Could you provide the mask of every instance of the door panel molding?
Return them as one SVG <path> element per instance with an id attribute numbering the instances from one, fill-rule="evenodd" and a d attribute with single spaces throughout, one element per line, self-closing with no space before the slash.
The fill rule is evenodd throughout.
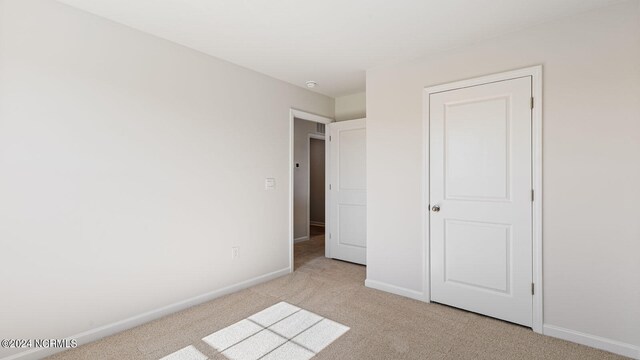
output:
<path id="1" fill-rule="evenodd" d="M 533 99 L 531 134 L 532 138 L 532 185 L 533 189 L 532 226 L 532 279 L 534 286 L 532 324 L 532 329 L 538 333 L 543 333 L 543 284 L 542 251 L 543 245 L 542 228 L 542 106 L 542 65 L 534 66 L 465 80 L 425 87 L 423 93 L 423 179 L 422 183 L 423 215 L 423 300 L 429 302 L 431 298 L 430 272 L 431 268 L 430 255 L 430 196 L 429 191 L 430 167 L 430 95 L 442 92 L 526 77 L 531 77 L 531 92 Z"/>
<path id="2" fill-rule="evenodd" d="M 329 142 L 327 147 L 331 163 L 328 169 L 328 175 L 330 187 L 329 191 L 330 195 L 331 225 L 327 229 L 328 234 L 326 241 L 327 257 L 365 265 L 366 259 L 366 119 L 357 119 L 333 123 L 328 126 Z"/>

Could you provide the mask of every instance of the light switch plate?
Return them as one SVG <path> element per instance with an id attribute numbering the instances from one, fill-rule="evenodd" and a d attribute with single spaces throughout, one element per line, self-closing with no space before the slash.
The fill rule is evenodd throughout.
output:
<path id="1" fill-rule="evenodd" d="M 276 183 L 275 178 L 266 178 L 265 181 L 265 190 L 274 190 L 276 187 Z"/>

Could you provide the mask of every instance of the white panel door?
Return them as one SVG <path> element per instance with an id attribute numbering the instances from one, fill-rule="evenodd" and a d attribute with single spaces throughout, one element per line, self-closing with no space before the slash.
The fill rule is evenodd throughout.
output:
<path id="1" fill-rule="evenodd" d="M 328 257 L 366 265 L 366 131 L 364 119 L 338 122 L 329 124 L 329 152 L 330 164 L 329 175 L 330 207 L 330 228 L 327 237 Z"/>
<path id="2" fill-rule="evenodd" d="M 532 179 L 531 126 L 531 76 L 447 91 L 430 95 L 430 200 L 431 300 L 527 326 L 532 325 Z"/>

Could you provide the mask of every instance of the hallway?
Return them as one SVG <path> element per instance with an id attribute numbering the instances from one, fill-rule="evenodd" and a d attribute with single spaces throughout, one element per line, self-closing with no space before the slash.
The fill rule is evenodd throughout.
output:
<path id="1" fill-rule="evenodd" d="M 305 264 L 316 258 L 325 256 L 325 238 L 324 227 L 311 225 L 310 230 L 310 240 L 299 242 L 294 245 L 294 270 L 298 269 Z"/>

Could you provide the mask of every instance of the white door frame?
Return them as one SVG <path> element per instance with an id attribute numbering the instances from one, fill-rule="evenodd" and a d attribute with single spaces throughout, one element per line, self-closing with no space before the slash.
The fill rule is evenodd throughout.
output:
<path id="1" fill-rule="evenodd" d="M 311 237 L 310 232 L 311 224 L 310 215 L 311 191 L 310 187 L 311 183 L 311 139 L 313 139 L 325 141 L 325 135 L 315 134 L 309 133 L 307 141 L 307 150 L 308 158 L 307 165 L 308 163 L 307 172 L 307 193 L 308 197 L 307 206 L 307 220 L 308 234 L 309 240 Z M 326 141 L 325 144 L 325 185 L 326 183 L 326 172 L 327 168 L 326 155 Z M 326 206 L 326 201 L 328 193 L 325 191 L 325 208 Z M 325 230 L 327 222 L 325 217 Z"/>
<path id="2" fill-rule="evenodd" d="M 423 95 L 423 154 L 424 158 L 423 167 L 422 195 L 423 201 L 423 239 L 424 259 L 423 278 L 424 300 L 429 303 L 431 298 L 430 287 L 430 218 L 429 179 L 430 117 L 430 95 L 436 93 L 495 82 L 530 76 L 532 77 L 532 95 L 534 99 L 534 106 L 532 112 L 532 184 L 534 190 L 532 216 L 533 267 L 532 272 L 534 285 L 532 327 L 535 332 L 543 333 L 543 273 L 542 248 L 543 244 L 542 233 L 542 83 L 542 65 L 531 67 L 470 79 L 432 86 L 425 87 Z"/>
<path id="3" fill-rule="evenodd" d="M 293 272 L 294 268 L 294 168 L 295 164 L 294 153 L 294 143 L 295 133 L 294 131 L 295 119 L 299 119 L 309 121 L 325 124 L 326 125 L 335 121 L 334 119 L 293 108 L 290 108 L 289 115 L 289 129 L 290 133 L 289 156 L 289 232 L 288 236 L 289 240 L 289 272 Z M 329 209 L 327 205 L 328 204 L 329 192 L 325 191 L 325 227 L 328 226 L 328 213 Z M 326 178 L 328 165 L 329 163 L 327 160 L 325 154 L 325 187 L 327 186 L 328 182 Z"/>

